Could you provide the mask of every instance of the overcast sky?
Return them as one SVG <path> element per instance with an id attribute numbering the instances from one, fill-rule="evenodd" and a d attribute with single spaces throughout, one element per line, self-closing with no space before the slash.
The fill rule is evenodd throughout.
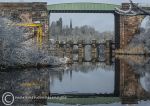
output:
<path id="1" fill-rule="evenodd" d="M 73 28 L 77 26 L 80 27 L 86 25 L 91 26 L 89 27 L 94 27 L 97 31 L 101 32 L 108 31 L 114 31 L 114 15 L 112 14 L 103 14 L 99 13 L 101 14 L 95 13 L 52 13 L 50 17 L 50 24 L 53 21 L 57 21 L 61 16 L 63 21 L 63 26 L 64 26 L 68 25 L 69 27 L 70 21 L 71 20 L 72 20 L 72 24 Z"/>
<path id="2" fill-rule="evenodd" d="M 63 25 L 69 25 L 70 19 L 72 19 L 73 27 L 78 26 L 88 25 L 92 27 L 93 27 L 100 32 L 107 31 L 113 31 L 114 29 L 114 16 L 111 14 L 93 14 L 89 13 L 87 14 L 71 13 L 72 14 L 68 13 L 54 13 L 50 15 L 50 22 L 58 20 L 61 16 L 63 20 Z M 129 0 L 0 0 L 2 2 L 47 2 L 49 4 L 67 3 L 74 2 L 86 2 L 103 3 L 116 4 L 120 4 L 124 2 L 129 2 Z M 141 4 L 146 5 L 150 4 L 150 0 L 132 0 L 133 2 L 138 3 L 143 3 Z"/>

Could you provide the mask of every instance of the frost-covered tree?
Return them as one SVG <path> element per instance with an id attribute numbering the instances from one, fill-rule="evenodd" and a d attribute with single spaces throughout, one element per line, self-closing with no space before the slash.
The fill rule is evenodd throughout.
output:
<path id="1" fill-rule="evenodd" d="M 36 37 L 33 37 L 32 39 L 31 35 L 27 35 L 25 34 L 23 29 L 19 29 L 15 24 L 15 23 L 5 18 L 0 18 L 0 55 L 0 64 L 3 65 L 8 66 L 25 65 L 34 65 L 32 66 L 39 64 L 45 64 L 49 65 L 60 64 L 59 60 L 55 57 L 50 56 L 47 51 L 48 50 L 43 49 L 39 49 L 35 42 L 33 42 L 33 40 L 36 41 Z M 43 46 L 46 46 L 46 44 L 43 44 Z"/>

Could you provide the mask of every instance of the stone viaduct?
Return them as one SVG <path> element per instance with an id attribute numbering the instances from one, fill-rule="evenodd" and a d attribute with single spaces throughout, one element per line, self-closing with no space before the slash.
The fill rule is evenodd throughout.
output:
<path id="1" fill-rule="evenodd" d="M 127 3 L 123 3 L 120 7 L 120 5 L 109 4 L 99 3 L 65 3 L 61 4 L 47 5 L 47 3 L 45 2 L 32 2 L 28 3 L 0 3 L 0 16 L 9 18 L 10 19 L 16 22 L 31 23 L 33 23 L 39 21 L 43 26 L 43 35 L 48 36 L 50 36 L 48 34 L 50 14 L 53 13 L 110 13 L 114 14 L 115 28 L 115 38 L 116 48 L 122 48 L 126 47 L 131 40 L 133 36 L 137 33 L 139 33 L 139 31 L 138 27 L 140 23 L 144 17 L 144 15 L 130 16 L 120 15 L 115 12 L 115 7 L 118 7 L 124 10 L 128 9 L 129 8 L 129 4 Z"/>

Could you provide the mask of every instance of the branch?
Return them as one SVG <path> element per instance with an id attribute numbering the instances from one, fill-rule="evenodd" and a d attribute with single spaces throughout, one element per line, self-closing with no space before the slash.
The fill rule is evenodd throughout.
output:
<path id="1" fill-rule="evenodd" d="M 115 12 L 122 15 L 128 15 L 135 16 L 133 15 L 138 15 L 141 14 L 132 10 L 133 8 L 134 7 L 142 12 L 147 15 L 150 15 L 150 12 L 147 11 L 141 7 L 138 6 L 133 3 L 132 0 L 129 0 L 130 4 L 128 5 L 130 5 L 128 10 L 125 11 L 118 8 L 114 8 L 117 10 Z"/>
<path id="2" fill-rule="evenodd" d="M 129 0 L 132 5 L 142 12 L 148 15 L 150 15 L 150 12 L 148 12 L 142 8 L 136 5 L 131 1 L 133 0 Z"/>

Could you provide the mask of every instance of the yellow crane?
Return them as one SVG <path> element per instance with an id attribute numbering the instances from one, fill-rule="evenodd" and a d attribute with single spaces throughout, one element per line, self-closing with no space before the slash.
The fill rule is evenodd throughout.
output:
<path id="1" fill-rule="evenodd" d="M 43 31 L 42 30 L 42 24 L 38 23 L 20 23 L 16 24 L 17 26 L 30 27 L 37 28 L 36 37 L 37 35 L 37 44 L 38 42 L 41 48 L 42 46 L 42 35 Z M 34 31 L 35 31 L 35 30 L 34 29 Z"/>

